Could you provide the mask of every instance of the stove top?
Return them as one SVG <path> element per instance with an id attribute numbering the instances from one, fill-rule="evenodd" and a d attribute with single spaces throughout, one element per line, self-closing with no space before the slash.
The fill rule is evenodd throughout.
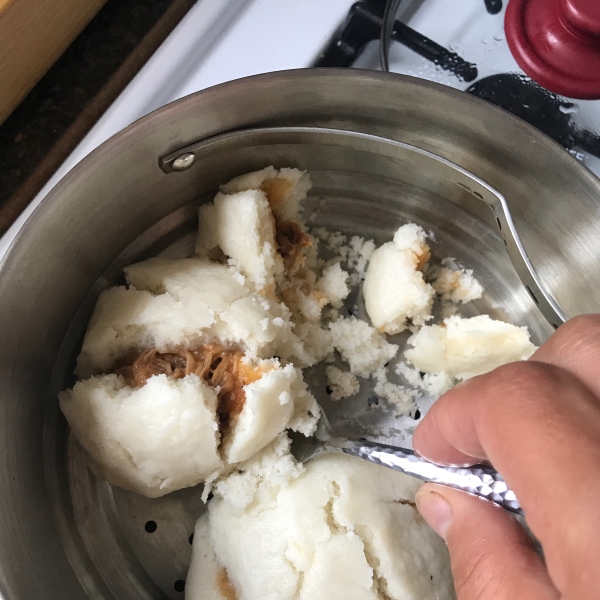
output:
<path id="1" fill-rule="evenodd" d="M 151 111 L 183 96 L 228 80 L 275 70 L 320 66 L 379 69 L 379 34 L 386 0 L 285 0 L 197 0 L 195 5 L 10 229 L 0 240 L 0 259 L 30 214 L 48 192 L 77 162 L 116 132 Z M 540 87 L 523 74 L 511 54 L 505 39 L 503 26 L 507 0 L 402 0 L 396 19 L 389 59 L 391 71 L 434 81 L 480 97 L 516 114 L 554 139 L 600 177 L 600 101 L 581 101 L 557 96 Z"/>
<path id="2" fill-rule="evenodd" d="M 513 58 L 504 35 L 504 17 L 507 0 L 405 0 L 400 5 L 393 31 L 389 57 L 390 71 L 418 77 L 444 84 L 487 100 L 525 120 L 559 143 L 595 173 L 600 176 L 600 101 L 580 101 L 558 96 L 539 86 L 523 73 Z M 386 0 L 366 0 L 353 4 L 345 21 L 316 60 L 314 66 L 354 67 L 380 69 L 379 36 Z"/>

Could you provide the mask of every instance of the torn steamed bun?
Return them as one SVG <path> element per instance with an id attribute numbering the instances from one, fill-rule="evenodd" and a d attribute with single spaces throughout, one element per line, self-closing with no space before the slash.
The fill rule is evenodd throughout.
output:
<path id="1" fill-rule="evenodd" d="M 216 340 L 239 345 L 251 354 L 266 357 L 275 353 L 279 345 L 285 345 L 292 336 L 289 312 L 283 304 L 266 298 L 238 282 L 233 271 L 226 266 L 197 258 L 174 260 L 156 258 L 125 268 L 126 277 L 131 287 L 110 288 L 100 295 L 89 324 L 78 359 L 77 374 L 82 377 L 112 370 L 121 359 L 132 352 L 155 348 L 164 352 L 178 346 L 193 347 Z"/>
<path id="2" fill-rule="evenodd" d="M 238 177 L 223 186 L 212 203 L 199 207 L 199 228 L 196 249 L 198 256 L 211 257 L 217 249 L 229 258 L 234 266 L 259 290 L 274 292 L 275 284 L 283 275 L 284 268 L 290 267 L 285 260 L 295 244 L 305 235 L 300 222 L 301 204 L 312 184 L 307 173 L 294 169 L 276 169 L 269 167 L 263 170 Z"/>
<path id="3" fill-rule="evenodd" d="M 196 252 L 199 256 L 209 256 L 217 248 L 230 258 L 237 269 L 252 282 L 256 289 L 274 289 L 275 278 L 283 272 L 282 257 L 277 253 L 275 223 L 267 197 L 263 191 L 254 189 L 227 195 L 219 192 L 211 204 L 202 205 L 199 209 L 199 225 Z"/>
<path id="4" fill-rule="evenodd" d="M 444 543 L 419 516 L 414 501 L 414 495 L 420 484 L 412 478 L 352 457 L 328 454 L 308 463 L 302 474 L 278 486 L 271 486 L 270 493 L 257 494 L 252 502 L 236 506 L 217 492 L 208 507 L 208 513 L 198 521 L 194 538 L 192 559 L 186 582 L 187 600 L 219 600 L 223 598 L 287 600 L 349 600 L 420 600 L 424 598 L 448 600 L 455 598 L 448 554 Z"/>
<path id="5" fill-rule="evenodd" d="M 300 342 L 292 332 L 289 310 L 276 299 L 268 299 L 242 283 L 233 268 L 201 258 L 174 260 L 155 258 L 125 268 L 128 287 L 112 288 L 101 294 L 89 325 L 78 361 L 78 374 L 82 377 L 104 374 L 80 382 L 61 396 L 61 405 L 79 441 L 98 464 L 103 476 L 110 482 L 148 496 L 156 496 L 226 474 L 234 464 L 248 460 L 289 428 L 309 436 L 315 429 L 320 412 L 299 371 L 291 364 L 283 367 L 277 358 L 265 360 L 258 357 L 296 351 Z M 214 460 L 207 454 L 207 468 L 198 465 L 189 449 L 195 447 L 187 431 L 212 430 Z M 144 438 L 144 431 L 153 436 L 152 422 L 162 436 L 154 436 L 166 448 L 179 442 L 188 455 L 174 461 L 172 475 L 158 445 Z M 211 414 L 184 410 L 192 402 L 191 385 L 212 398 Z M 148 420 L 146 428 L 119 430 L 122 423 L 142 422 L 136 411 Z M 190 420 L 179 426 L 175 420 L 178 410 Z"/>
<path id="6" fill-rule="evenodd" d="M 363 290 L 367 312 L 374 326 L 381 332 L 389 334 L 396 334 L 407 328 L 409 322 L 418 326 L 422 325 L 430 318 L 434 294 L 433 287 L 424 281 L 422 269 L 430 258 L 430 252 L 423 229 L 414 224 L 407 224 L 397 229 L 393 241 L 384 244 L 373 252 L 366 273 Z"/>
<path id="7" fill-rule="evenodd" d="M 276 220 L 283 221 L 299 221 L 302 210 L 302 204 L 312 186 L 309 174 L 305 171 L 291 168 L 284 168 L 277 170 L 272 165 L 261 170 L 239 176 L 221 187 L 221 192 L 225 194 L 233 194 L 248 190 L 262 190 L 266 195 Z"/>
<path id="8" fill-rule="evenodd" d="M 59 396 L 61 409 L 79 442 L 94 460 L 104 477 L 111 483 L 149 497 L 158 497 L 177 489 L 196 485 L 223 465 L 218 450 L 220 438 L 217 414 L 217 395 L 205 382 L 195 375 L 176 380 L 161 375 L 150 378 L 145 386 L 138 388 L 129 387 L 121 376 L 110 374 L 98 376 L 76 383 L 73 389 L 62 392 Z"/>
<path id="9" fill-rule="evenodd" d="M 527 328 L 492 319 L 485 314 L 471 318 L 451 317 L 444 320 L 442 325 L 424 326 L 408 340 L 409 349 L 405 353 L 406 358 L 419 370 L 427 374 L 444 372 L 448 376 L 458 379 L 465 379 L 488 372 L 506 363 L 528 359 L 537 348 L 531 342 Z"/>
<path id="10" fill-rule="evenodd" d="M 199 306 L 197 312 L 177 301 L 169 294 L 155 296 L 146 291 L 137 290 L 133 288 L 115 287 L 102 292 L 97 302 L 86 332 L 81 351 L 78 357 L 76 372 L 81 378 L 111 370 L 121 357 L 133 348 L 149 348 L 155 346 L 162 349 L 181 343 L 192 344 L 198 340 L 201 331 L 211 326 L 214 320 L 212 312 L 206 306 Z"/>
<path id="11" fill-rule="evenodd" d="M 303 394 L 298 394 L 298 407 L 295 402 L 296 392 L 294 385 L 298 378 L 302 380 L 301 372 L 290 364 L 283 368 L 267 372 L 258 380 L 244 387 L 245 399 L 242 411 L 231 420 L 228 434 L 224 441 L 223 450 L 227 462 L 233 464 L 248 460 L 272 441 L 287 428 L 297 429 L 302 427 L 300 417 L 306 418 L 307 430 L 316 427 L 319 413 L 315 399 L 310 395 L 312 401 L 310 406 L 306 406 Z M 293 417 L 298 419 L 297 423 L 292 422 Z"/>
<path id="12" fill-rule="evenodd" d="M 80 382 L 60 395 L 61 408 L 80 443 L 96 461 L 102 474 L 109 482 L 150 497 L 157 497 L 183 487 L 195 485 L 228 470 L 231 466 L 249 459 L 268 445 L 288 428 L 309 435 L 314 432 L 320 413 L 317 403 L 303 381 L 301 372 L 290 364 L 282 368 L 277 360 L 247 360 L 241 352 L 216 346 L 206 346 L 196 350 L 181 350 L 160 354 L 155 349 L 141 354 L 132 364 L 120 368 L 113 374 L 97 376 Z"/>

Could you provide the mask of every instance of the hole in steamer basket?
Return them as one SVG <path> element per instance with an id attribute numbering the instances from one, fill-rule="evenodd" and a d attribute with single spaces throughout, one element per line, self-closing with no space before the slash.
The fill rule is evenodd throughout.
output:
<path id="1" fill-rule="evenodd" d="M 157 529 L 157 524 L 155 521 L 151 520 L 146 522 L 144 527 L 146 531 L 146 532 L 151 533 L 155 532 Z"/>

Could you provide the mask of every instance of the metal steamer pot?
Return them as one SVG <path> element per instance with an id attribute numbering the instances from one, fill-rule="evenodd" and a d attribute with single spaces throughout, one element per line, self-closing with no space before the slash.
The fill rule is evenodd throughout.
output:
<path id="1" fill-rule="evenodd" d="M 473 188 L 451 177 L 436 159 L 404 144 L 431 152 L 467 170 L 505 196 L 524 245 L 543 282 L 568 316 L 599 310 L 600 269 L 594 267 L 600 252 L 600 181 L 553 141 L 509 114 L 463 93 L 411 78 L 350 70 L 304 70 L 264 75 L 228 83 L 182 99 L 132 124 L 89 155 L 54 188 L 22 229 L 0 266 L 0 586 L 5 599 L 70 598 L 180 598 L 191 549 L 188 539 L 202 507 L 197 489 L 188 489 L 152 501 L 112 487 L 94 477 L 58 409 L 57 392 L 73 382 L 71 372 L 87 319 L 100 290 L 119 281 L 122 266 L 153 255 L 184 256 L 192 250 L 196 205 L 211 198 L 219 185 L 232 177 L 270 164 L 308 169 L 315 184 L 305 211 L 308 222 L 386 240 L 400 223 L 411 220 L 434 232 L 433 251 L 472 268 L 487 290 L 485 296 L 468 309 L 529 326 L 538 344 L 553 331 L 520 281 L 507 255 L 495 217 Z M 358 398 L 344 410 L 357 412 L 366 399 Z M 377 425 L 373 412 L 363 415 L 367 425 Z M 191 148 L 195 157 L 172 162 Z"/>

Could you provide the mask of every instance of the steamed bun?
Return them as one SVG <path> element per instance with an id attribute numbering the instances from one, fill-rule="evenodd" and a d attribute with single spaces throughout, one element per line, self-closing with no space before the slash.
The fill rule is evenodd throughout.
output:
<path id="1" fill-rule="evenodd" d="M 160 351 L 166 351 L 176 346 L 196 346 L 216 339 L 238 345 L 253 355 L 267 357 L 285 350 L 286 344 L 293 343 L 289 313 L 284 305 L 252 291 L 236 279 L 236 274 L 228 266 L 197 258 L 173 260 L 154 258 L 125 268 L 125 274 L 130 287 L 109 288 L 100 295 L 89 324 L 78 359 L 77 374 L 82 377 L 112 370 L 119 359 L 134 350 L 143 350 L 155 347 Z"/>
<path id="2" fill-rule="evenodd" d="M 299 431 L 308 436 L 314 432 L 319 411 L 316 401 L 308 391 L 303 381 L 301 372 L 290 364 L 283 368 L 267 372 L 258 380 L 244 387 L 245 401 L 242 411 L 233 420 L 230 431 L 224 442 L 223 452 L 227 462 L 233 464 L 248 460 L 271 442 L 287 428 Z"/>
<path id="3" fill-rule="evenodd" d="M 220 439 L 217 413 L 217 397 L 214 391 L 195 375 L 176 380 L 163 375 L 151 377 L 142 388 L 132 388 L 126 385 L 122 377 L 112 374 L 95 377 L 76 383 L 73 389 L 59 394 L 61 408 L 79 442 L 92 457 L 103 475 L 109 482 L 148 497 L 158 497 L 177 489 L 198 484 L 223 465 L 218 450 Z"/>
<path id="4" fill-rule="evenodd" d="M 219 193 L 211 204 L 202 205 L 199 209 L 199 228 L 196 251 L 199 256 L 207 256 L 218 247 L 232 262 L 242 275 L 246 276 L 257 289 L 274 288 L 276 276 L 281 274 L 283 270 L 282 260 L 277 251 L 275 235 L 275 224 L 266 194 L 259 190 L 248 190 L 229 195 Z"/>
<path id="5" fill-rule="evenodd" d="M 403 600 L 451 600 L 454 595 L 448 555 L 444 543 L 419 516 L 414 503 L 414 495 L 420 484 L 412 478 L 345 455 L 326 455 L 307 464 L 302 474 L 262 495 L 240 508 L 217 492 L 208 507 L 208 514 L 198 521 L 194 537 L 192 561 L 187 577 L 186 600 L 220 600 L 224 597 L 234 597 L 240 600 L 317 600 L 378 599 Z"/>
<path id="6" fill-rule="evenodd" d="M 465 379 L 488 372 L 506 363 L 528 359 L 537 347 L 531 342 L 527 328 L 491 319 L 487 314 L 470 318 L 462 318 L 455 315 L 444 320 L 443 325 L 432 325 L 423 327 L 408 340 L 409 349 L 405 353 L 406 358 L 419 370 L 427 374 L 442 373 L 457 379 Z"/>
<path id="7" fill-rule="evenodd" d="M 115 287 L 102 292 L 97 302 L 86 332 L 78 359 L 76 372 L 81 378 L 112 370 L 119 359 L 133 349 L 143 349 L 156 347 L 162 350 L 181 344 L 191 345 L 200 342 L 201 332 L 209 328 L 214 322 L 214 314 L 206 305 L 188 306 L 176 300 L 168 293 L 156 296 L 146 291 L 133 288 Z"/>
<path id="8" fill-rule="evenodd" d="M 79 442 L 96 462 L 104 478 L 111 483 L 149 497 L 157 497 L 178 489 L 195 485 L 230 471 L 232 466 L 251 458 L 265 448 L 288 428 L 310 436 L 314 432 L 320 413 L 316 400 L 308 390 L 299 370 L 290 365 L 281 368 L 277 360 L 244 362 L 243 370 L 260 375 L 242 387 L 244 401 L 239 410 L 232 410 L 226 416 L 219 400 L 219 389 L 208 385 L 195 374 L 176 379 L 163 374 L 150 376 L 142 387 L 130 387 L 123 376 L 116 374 L 100 375 L 76 383 L 74 387 L 59 394 L 61 408 Z"/>
<path id="9" fill-rule="evenodd" d="M 407 224 L 397 229 L 393 241 L 384 244 L 373 252 L 366 273 L 363 290 L 367 312 L 374 326 L 382 333 L 393 334 L 399 333 L 408 327 L 409 321 L 414 325 L 423 325 L 430 317 L 435 292 L 431 285 L 425 282 L 421 269 L 429 259 L 430 253 L 423 229 L 414 224 Z"/>
<path id="10" fill-rule="evenodd" d="M 312 186 L 311 178 L 307 172 L 292 168 L 282 168 L 278 170 L 272 166 L 261 170 L 241 175 L 231 180 L 220 188 L 223 194 L 233 194 L 248 190 L 260 190 L 265 193 L 270 205 L 275 219 L 279 221 L 298 221 L 303 208 L 302 204 Z"/>

